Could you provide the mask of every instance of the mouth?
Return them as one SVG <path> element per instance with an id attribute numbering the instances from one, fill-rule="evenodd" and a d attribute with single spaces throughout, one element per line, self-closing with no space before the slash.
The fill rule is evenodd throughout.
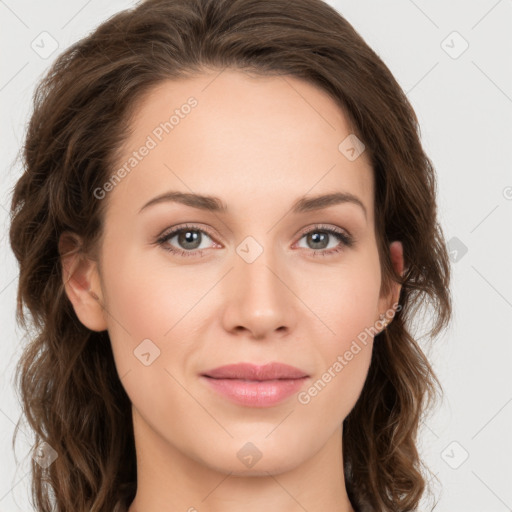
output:
<path id="1" fill-rule="evenodd" d="M 251 407 L 268 407 L 276 405 L 300 390 L 309 378 L 307 373 L 295 367 L 279 363 L 275 363 L 259 366 L 247 363 L 232 364 L 213 369 L 201 374 L 202 378 L 212 390 L 236 404 Z"/>

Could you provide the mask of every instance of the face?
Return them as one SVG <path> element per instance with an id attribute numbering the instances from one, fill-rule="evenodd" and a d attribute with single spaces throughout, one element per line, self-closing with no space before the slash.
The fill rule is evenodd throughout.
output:
<path id="1" fill-rule="evenodd" d="M 73 303 L 82 322 L 95 330 L 108 329 L 118 372 L 132 404 L 138 431 L 154 438 L 162 449 L 181 454 L 209 467 L 240 474 L 259 474 L 298 466 L 334 436 L 359 397 L 370 363 L 375 323 L 391 306 L 395 297 L 380 297 L 381 273 L 374 228 L 373 172 L 365 151 L 359 156 L 341 143 L 353 132 L 344 115 L 330 97 L 320 89 L 294 78 L 252 77 L 241 72 L 225 70 L 180 81 L 169 81 L 152 90 L 139 105 L 116 169 L 126 169 L 95 195 L 108 204 L 100 253 L 100 268 L 92 267 L 88 277 L 101 305 Z M 306 377 L 271 383 L 228 382 L 203 376 L 214 368 L 242 362 L 260 365 L 276 362 L 296 367 Z M 263 455 L 253 468 L 241 462 L 241 454 L 257 450 Z M 202 200 L 188 196 L 161 197 L 173 193 L 209 196 Z M 319 196 L 329 196 L 331 200 L 308 201 Z M 245 390 L 257 398 L 239 398 Z"/>

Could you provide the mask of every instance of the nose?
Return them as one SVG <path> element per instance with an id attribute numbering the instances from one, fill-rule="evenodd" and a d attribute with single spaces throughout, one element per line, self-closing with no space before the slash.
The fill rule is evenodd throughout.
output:
<path id="1" fill-rule="evenodd" d="M 274 336 L 286 336 L 294 329 L 296 320 L 296 308 L 299 301 L 292 291 L 295 287 L 293 281 L 292 273 L 283 269 L 284 265 L 279 265 L 275 258 L 271 257 L 271 252 L 264 250 L 256 260 L 250 263 L 235 254 L 235 260 L 234 267 L 225 283 L 223 292 L 226 298 L 223 316 L 224 327 L 227 331 L 235 334 L 245 332 L 252 338 L 260 340 Z"/>

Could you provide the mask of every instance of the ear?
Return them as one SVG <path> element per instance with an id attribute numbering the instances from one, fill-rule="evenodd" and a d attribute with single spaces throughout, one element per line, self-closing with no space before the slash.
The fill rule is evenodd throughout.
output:
<path id="1" fill-rule="evenodd" d="M 390 322 L 392 321 L 391 312 L 395 309 L 393 305 L 398 302 L 402 285 L 394 282 L 392 284 L 390 293 L 386 297 L 382 297 L 379 301 L 379 307 L 378 316 L 384 314 L 386 319 Z M 391 262 L 395 270 L 399 275 L 403 275 L 404 269 L 403 247 L 401 241 L 394 241 L 389 246 Z"/>
<path id="2" fill-rule="evenodd" d="M 103 295 L 101 289 L 97 263 L 84 255 L 81 251 L 81 242 L 78 236 L 70 232 L 64 232 L 59 239 L 59 251 L 64 285 L 67 296 L 72 304 L 76 314 L 82 324 L 91 330 L 99 332 L 107 329 L 103 305 Z"/>

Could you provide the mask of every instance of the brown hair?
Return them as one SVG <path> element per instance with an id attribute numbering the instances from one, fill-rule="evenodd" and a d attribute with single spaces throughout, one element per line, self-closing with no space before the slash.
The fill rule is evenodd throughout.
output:
<path id="1" fill-rule="evenodd" d="M 102 234 L 105 201 L 98 201 L 92 193 L 112 175 L 116 153 L 126 138 L 135 103 L 161 81 L 190 76 L 206 69 L 222 70 L 227 67 L 254 73 L 299 77 L 325 90 L 346 114 L 370 155 L 374 170 L 376 235 L 382 270 L 382 293 L 387 293 L 392 280 L 402 284 L 398 311 L 390 325 L 376 337 L 369 372 L 362 393 L 343 425 L 343 450 L 347 491 L 354 507 L 370 506 L 379 511 L 414 511 L 427 485 L 416 443 L 419 423 L 441 387 L 424 353 L 410 332 L 410 323 L 424 301 L 432 307 L 433 318 L 428 335 L 435 337 L 451 318 L 450 271 L 448 255 L 436 211 L 436 185 L 434 167 L 422 149 L 417 118 L 407 98 L 384 63 L 339 13 L 320 0 L 146 0 L 133 8 L 116 14 L 60 55 L 35 91 L 33 110 L 23 149 L 24 172 L 14 187 L 11 210 L 10 243 L 20 266 L 16 320 L 27 329 L 23 306 L 29 309 L 35 329 L 16 369 L 23 410 L 38 442 L 46 441 L 59 455 L 47 469 L 32 461 L 32 495 L 37 511 L 109 511 L 132 502 L 136 488 L 136 464 L 130 401 L 117 374 L 107 331 L 93 332 L 80 323 L 65 293 L 57 241 L 65 230 L 78 234 L 84 245 L 75 249 L 85 255 L 93 253 Z M 389 244 L 396 239 L 403 242 L 406 274 L 397 276 L 390 261 Z"/>

